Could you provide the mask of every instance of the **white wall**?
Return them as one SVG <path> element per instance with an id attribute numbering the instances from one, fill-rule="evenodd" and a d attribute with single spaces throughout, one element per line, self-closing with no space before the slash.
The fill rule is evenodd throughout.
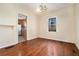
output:
<path id="1" fill-rule="evenodd" d="M 17 38 L 17 34 L 16 34 L 16 21 L 17 21 L 16 12 L 15 11 L 16 11 L 16 9 L 15 6 L 13 6 L 12 4 L 0 4 L 0 48 L 5 47 L 10 45 L 16 44 L 18 40 Z M 9 27 L 8 26 L 6 27 L 6 26 L 3 26 L 3 25 L 10 25 L 13 26 L 13 28 Z M 1 26 L 2 25 L 2 26 Z"/>
<path id="2" fill-rule="evenodd" d="M 66 7 L 58 10 L 54 12 L 51 12 L 46 15 L 42 15 L 41 19 L 40 17 L 38 21 L 39 22 L 38 25 L 39 23 L 38 27 L 38 31 L 39 35 L 37 36 L 44 38 L 52 39 L 62 41 L 70 42 L 74 42 L 76 39 L 76 32 L 74 31 L 76 31 L 75 27 L 76 29 L 75 25 L 74 14 L 74 7 L 72 6 L 68 6 L 70 7 Z M 57 17 L 57 21 L 56 19 L 57 23 L 57 32 L 48 32 L 48 19 L 51 17 Z"/>
<path id="3" fill-rule="evenodd" d="M 76 32 L 77 30 L 76 34 L 77 32 L 77 38 L 76 42 L 75 42 L 79 49 L 79 4 L 77 4 L 75 8 L 77 9 L 75 9 L 76 15 L 76 19 L 75 17 L 76 21 L 76 30 L 77 28 Z"/>
<path id="4" fill-rule="evenodd" d="M 27 16 L 27 40 L 29 40 L 35 38 L 36 38 L 36 16 L 33 15 L 35 14 L 33 14 L 30 12 L 29 12 L 20 6 L 19 6 L 16 4 L 0 4 L 0 49 L 1 48 L 12 45 L 18 43 L 18 33 L 17 29 L 18 19 L 18 13 L 20 13 Z M 2 25 L 9 25 L 13 26 L 13 28 L 6 26 L 8 27 L 4 26 L 1 26 Z"/>

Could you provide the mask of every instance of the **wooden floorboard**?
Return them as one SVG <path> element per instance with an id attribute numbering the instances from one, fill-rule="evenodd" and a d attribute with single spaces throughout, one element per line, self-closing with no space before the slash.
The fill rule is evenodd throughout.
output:
<path id="1" fill-rule="evenodd" d="M 79 55 L 78 51 L 79 53 L 79 51 L 75 45 L 76 44 L 64 42 L 47 39 L 41 38 L 37 38 L 32 40 L 31 40 L 19 43 L 14 46 L 10 47 L 6 49 L 7 48 L 0 49 L 0 56 L 78 56 Z"/>

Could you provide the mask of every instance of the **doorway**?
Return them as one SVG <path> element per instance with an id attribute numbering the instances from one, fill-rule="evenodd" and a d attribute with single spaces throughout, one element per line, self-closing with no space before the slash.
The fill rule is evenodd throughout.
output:
<path id="1" fill-rule="evenodd" d="M 19 14 L 18 15 L 18 42 L 22 42 L 27 40 L 27 17 L 25 15 Z"/>

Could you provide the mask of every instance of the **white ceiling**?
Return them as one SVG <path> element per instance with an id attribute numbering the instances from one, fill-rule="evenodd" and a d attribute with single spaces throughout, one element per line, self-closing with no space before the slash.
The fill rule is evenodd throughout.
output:
<path id="1" fill-rule="evenodd" d="M 64 7 L 74 5 L 71 3 L 44 3 L 47 7 L 48 8 L 48 12 L 55 11 L 56 10 Z M 29 10 L 31 12 L 36 13 L 36 9 L 38 8 L 41 3 L 20 3 L 22 4 L 18 4 L 27 10 Z"/>

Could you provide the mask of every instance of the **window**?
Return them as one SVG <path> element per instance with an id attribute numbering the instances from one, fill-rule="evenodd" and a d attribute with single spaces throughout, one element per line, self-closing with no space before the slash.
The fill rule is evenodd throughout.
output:
<path id="1" fill-rule="evenodd" d="M 48 21 L 48 30 L 49 32 L 53 31 L 56 32 L 56 17 L 52 18 L 49 18 Z"/>

